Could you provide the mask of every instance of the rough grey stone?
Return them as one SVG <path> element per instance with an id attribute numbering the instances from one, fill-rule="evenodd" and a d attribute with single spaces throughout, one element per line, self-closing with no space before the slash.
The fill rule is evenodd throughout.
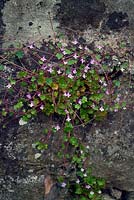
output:
<path id="1" fill-rule="evenodd" d="M 122 195 L 122 192 L 121 191 L 114 188 L 114 190 L 112 187 L 111 192 L 111 196 L 117 199 L 117 200 L 121 200 L 120 199 Z"/>
<path id="2" fill-rule="evenodd" d="M 49 11 L 53 22 L 53 24 L 55 30 L 59 23 L 54 20 L 53 19 L 54 15 L 53 8 L 56 2 L 56 0 L 28 0 L 22 0 L 24 1 L 16 0 L 9 0 L 11 1 L 7 1 L 4 7 L 3 12 L 3 21 L 6 26 L 5 31 L 5 35 L 3 36 L 7 39 L 4 40 L 7 41 L 8 45 L 16 41 L 20 41 L 22 43 L 26 43 L 27 41 L 32 42 L 36 42 L 40 41 L 44 38 L 46 38 L 50 35 L 53 35 L 53 33 L 49 16 Z"/>
<path id="3" fill-rule="evenodd" d="M 107 194 L 104 194 L 103 197 L 104 200 L 115 200 L 115 198 L 111 197 Z"/>

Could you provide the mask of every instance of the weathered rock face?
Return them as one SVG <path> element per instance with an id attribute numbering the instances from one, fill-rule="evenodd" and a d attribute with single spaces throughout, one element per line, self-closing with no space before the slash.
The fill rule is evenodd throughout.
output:
<path id="1" fill-rule="evenodd" d="M 104 0 L 69 0 L 36 0 L 33 2 L 32 0 L 24 1 L 15 0 L 5 1 L 3 0 L 0 9 L 2 9 L 1 26 L 1 30 L 5 30 L 5 44 L 9 45 L 14 41 L 18 41 L 22 43 L 40 41 L 50 35 L 53 36 L 53 29 L 57 31 L 60 26 L 60 30 L 64 28 L 71 28 L 80 31 L 86 30 L 90 26 L 97 28 L 104 28 L 105 26 L 115 30 L 119 30 L 123 27 L 129 25 L 130 30 L 134 30 L 134 24 L 133 20 L 134 14 L 134 4 L 133 0 L 116 0 L 118 1 Z M 50 23 L 52 19 L 52 24 Z M 53 23 L 53 28 L 51 27 Z M 133 39 L 133 33 L 132 36 Z"/>

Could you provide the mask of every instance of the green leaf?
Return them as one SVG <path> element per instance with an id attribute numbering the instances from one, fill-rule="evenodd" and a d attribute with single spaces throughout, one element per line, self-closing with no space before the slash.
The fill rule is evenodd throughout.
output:
<path id="1" fill-rule="evenodd" d="M 72 65 L 77 63 L 77 60 L 69 60 L 68 63 L 68 65 Z"/>
<path id="2" fill-rule="evenodd" d="M 79 200 L 87 200 L 87 198 L 83 196 L 79 198 L 81 199 Z"/>
<path id="3" fill-rule="evenodd" d="M 85 96 L 83 96 L 81 100 L 82 103 L 86 103 L 87 101 L 87 97 Z"/>
<path id="4" fill-rule="evenodd" d="M 57 53 L 56 56 L 58 59 L 59 61 L 62 57 L 63 59 L 63 54 L 59 53 Z"/>
<path id="5" fill-rule="evenodd" d="M 32 78 L 31 78 L 32 83 L 33 82 L 37 79 L 33 76 Z"/>
<path id="6" fill-rule="evenodd" d="M 10 83 L 11 85 L 15 85 L 16 83 L 16 81 L 12 79 L 10 79 Z"/>
<path id="7" fill-rule="evenodd" d="M 76 189 L 75 193 L 80 195 L 81 193 L 82 195 L 83 191 L 81 187 L 79 185 Z"/>
<path id="8" fill-rule="evenodd" d="M 41 96 L 40 94 L 40 98 L 43 102 L 46 98 L 46 97 L 43 93 Z"/>
<path id="9" fill-rule="evenodd" d="M 101 59 L 101 55 L 97 54 L 95 56 L 97 61 L 100 61 Z"/>
<path id="10" fill-rule="evenodd" d="M 2 116 L 4 116 L 4 118 L 7 114 L 8 113 L 4 110 L 6 109 L 2 109 Z"/>
<path id="11" fill-rule="evenodd" d="M 25 71 L 21 71 L 19 72 L 18 73 L 18 77 L 23 78 L 21 77 L 26 77 L 27 76 L 27 72 Z"/>
<path id="12" fill-rule="evenodd" d="M 23 107 L 23 102 L 21 101 L 19 102 L 18 103 L 14 105 L 14 109 L 17 110 Z"/>
<path id="13" fill-rule="evenodd" d="M 78 111 L 79 110 L 81 106 L 82 105 L 76 104 L 75 107 Z"/>
<path id="14" fill-rule="evenodd" d="M 0 65 L 0 71 L 4 70 L 4 65 Z"/>
<path id="15" fill-rule="evenodd" d="M 52 78 L 46 78 L 46 82 L 50 87 L 53 81 Z"/>
<path id="16" fill-rule="evenodd" d="M 74 53 L 68 49 L 65 49 L 66 54 L 70 55 L 70 54 Z"/>
<path id="17" fill-rule="evenodd" d="M 38 112 L 34 109 L 32 109 L 30 110 L 31 114 L 35 116 L 37 113 Z"/>
<path id="18" fill-rule="evenodd" d="M 65 125 L 64 132 L 69 132 L 73 130 L 73 126 L 71 122 L 66 122 Z"/>
<path id="19" fill-rule="evenodd" d="M 113 82 L 115 86 L 120 87 L 120 81 L 118 80 L 114 80 Z"/>
<path id="20" fill-rule="evenodd" d="M 68 86 L 67 82 L 64 77 L 60 77 L 59 82 L 59 87 L 62 89 L 66 89 Z"/>
<path id="21" fill-rule="evenodd" d="M 105 185 L 105 180 L 103 179 L 99 179 L 98 178 L 97 183 L 100 187 L 104 187 Z"/>
<path id="22" fill-rule="evenodd" d="M 21 58 L 23 58 L 24 54 L 24 52 L 22 51 L 18 51 L 14 54 L 20 59 Z"/>
<path id="23" fill-rule="evenodd" d="M 75 146 L 76 148 L 79 144 L 78 139 L 75 137 L 71 137 L 69 141 L 71 145 Z"/>

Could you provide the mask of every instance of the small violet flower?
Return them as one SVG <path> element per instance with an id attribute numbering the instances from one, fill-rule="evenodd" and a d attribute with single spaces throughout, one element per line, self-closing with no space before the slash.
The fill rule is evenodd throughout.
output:
<path id="1" fill-rule="evenodd" d="M 69 115 L 68 115 L 66 119 L 66 121 L 69 121 L 67 122 L 71 121 L 71 119 Z"/>
<path id="2" fill-rule="evenodd" d="M 78 101 L 78 105 L 79 103 L 81 106 L 82 102 L 80 98 Z"/>
<path id="3" fill-rule="evenodd" d="M 13 86 L 9 83 L 6 87 L 9 89 Z"/>
<path id="4" fill-rule="evenodd" d="M 63 63 L 66 65 L 68 62 L 64 60 Z"/>
<path id="5" fill-rule="evenodd" d="M 86 185 L 85 187 L 86 189 L 90 189 L 92 187 L 90 185 Z"/>
<path id="6" fill-rule="evenodd" d="M 78 45 L 78 41 L 75 39 L 76 40 L 72 41 L 72 44 L 76 45 L 77 43 Z"/>
<path id="7" fill-rule="evenodd" d="M 61 74 L 62 73 L 60 69 L 56 72 L 59 74 Z"/>
<path id="8" fill-rule="evenodd" d="M 100 51 L 102 48 L 102 46 L 98 45 L 97 47 Z"/>
<path id="9" fill-rule="evenodd" d="M 33 101 L 28 105 L 31 107 L 33 107 L 34 106 L 34 102 Z"/>
<path id="10" fill-rule="evenodd" d="M 68 78 L 73 79 L 75 77 L 71 74 L 68 74 Z"/>
<path id="11" fill-rule="evenodd" d="M 29 44 L 28 46 L 31 50 L 32 49 L 34 48 L 33 44 Z"/>
<path id="12" fill-rule="evenodd" d="M 63 51 L 63 54 L 66 55 L 67 54 L 66 51 Z"/>
<path id="13" fill-rule="evenodd" d="M 46 65 L 42 65 L 41 68 L 41 69 L 46 70 L 47 68 L 47 66 Z"/>
<path id="14" fill-rule="evenodd" d="M 57 125 L 54 127 L 57 131 L 60 130 L 60 126 L 58 125 Z"/>
<path id="15" fill-rule="evenodd" d="M 84 71 L 86 74 L 89 69 L 89 66 L 87 65 L 84 69 Z"/>
<path id="16" fill-rule="evenodd" d="M 41 59 L 42 62 L 46 61 L 46 59 L 44 55 Z"/>
<path id="17" fill-rule="evenodd" d="M 32 98 L 31 95 L 31 94 L 27 94 L 26 96 L 29 100 L 30 99 Z"/>
<path id="18" fill-rule="evenodd" d="M 97 62 L 93 59 L 91 59 L 90 64 L 95 64 Z"/>
<path id="19" fill-rule="evenodd" d="M 53 69 L 51 68 L 50 67 L 47 71 L 51 73 L 53 72 Z"/>
<path id="20" fill-rule="evenodd" d="M 42 111 L 44 109 L 44 105 L 41 105 L 40 108 Z"/>
<path id="21" fill-rule="evenodd" d="M 82 57 L 81 60 L 82 65 L 85 61 Z"/>
<path id="22" fill-rule="evenodd" d="M 88 47 L 86 46 L 83 48 L 86 50 L 88 50 Z"/>
<path id="23" fill-rule="evenodd" d="M 65 92 L 64 95 L 64 96 L 69 98 L 71 95 L 69 92 Z"/>
<path id="24" fill-rule="evenodd" d="M 68 114 L 69 114 L 68 110 L 66 109 L 65 108 L 65 113 Z"/>
<path id="25" fill-rule="evenodd" d="M 82 47 L 83 46 L 79 45 L 79 49 L 82 49 Z"/>
<path id="26" fill-rule="evenodd" d="M 73 56 L 76 60 L 79 56 L 75 53 Z"/>
<path id="27" fill-rule="evenodd" d="M 65 188 L 66 187 L 66 183 L 64 181 L 61 185 L 61 187 Z"/>
<path id="28" fill-rule="evenodd" d="M 81 76 L 85 79 L 86 78 L 86 74 L 85 73 Z"/>
<path id="29" fill-rule="evenodd" d="M 72 73 L 75 74 L 77 73 L 76 69 L 73 69 Z"/>
<path id="30" fill-rule="evenodd" d="M 77 178 L 76 183 L 79 184 L 80 182 L 79 178 L 78 180 Z"/>
<path id="31" fill-rule="evenodd" d="M 102 107 L 101 106 L 99 110 L 102 112 L 104 111 L 104 108 Z"/>

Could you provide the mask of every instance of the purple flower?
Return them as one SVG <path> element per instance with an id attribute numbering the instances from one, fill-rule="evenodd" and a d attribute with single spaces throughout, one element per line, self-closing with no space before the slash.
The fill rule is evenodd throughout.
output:
<path id="1" fill-rule="evenodd" d="M 102 112 L 104 111 L 104 108 L 102 107 L 101 106 L 99 110 Z"/>
<path id="2" fill-rule="evenodd" d="M 65 188 L 66 187 L 66 183 L 64 181 L 61 185 L 61 187 Z"/>
<path id="3" fill-rule="evenodd" d="M 63 62 L 66 66 L 67 63 L 68 62 L 64 60 Z"/>
<path id="4" fill-rule="evenodd" d="M 9 83 L 6 87 L 9 89 L 13 86 Z"/>
<path id="5" fill-rule="evenodd" d="M 85 73 L 81 76 L 85 79 L 86 78 L 86 74 Z"/>
<path id="6" fill-rule="evenodd" d="M 60 130 L 60 126 L 58 125 L 57 125 L 54 127 L 57 131 Z"/>
<path id="7" fill-rule="evenodd" d="M 71 95 L 69 92 L 65 92 L 64 95 L 64 96 L 69 98 Z"/>
<path id="8" fill-rule="evenodd" d="M 34 102 L 33 101 L 28 105 L 31 107 L 33 107 L 34 106 Z"/>
<path id="9" fill-rule="evenodd" d="M 53 69 L 50 67 L 47 71 L 51 73 L 53 72 Z"/>
<path id="10" fill-rule="evenodd" d="M 82 57 L 81 60 L 82 65 L 85 61 Z"/>
<path id="11" fill-rule="evenodd" d="M 56 72 L 59 74 L 61 74 L 62 73 L 60 69 Z"/>
<path id="12" fill-rule="evenodd" d="M 48 67 L 44 64 L 45 65 L 42 65 L 41 69 L 46 70 L 47 68 Z"/>
<path id="13" fill-rule="evenodd" d="M 102 49 L 102 46 L 98 45 L 97 47 L 99 50 Z"/>
<path id="14" fill-rule="evenodd" d="M 79 45 L 79 49 L 82 49 L 82 47 L 83 46 Z"/>
<path id="15" fill-rule="evenodd" d="M 88 47 L 86 46 L 83 48 L 86 50 L 88 50 Z"/>
<path id="16" fill-rule="evenodd" d="M 73 69 L 72 73 L 75 74 L 77 73 L 76 69 Z"/>
<path id="17" fill-rule="evenodd" d="M 110 93 L 108 89 L 106 92 L 107 95 L 110 95 Z"/>
<path id="18" fill-rule="evenodd" d="M 90 64 L 95 64 L 97 62 L 93 59 L 91 59 Z"/>
<path id="19" fill-rule="evenodd" d="M 67 54 L 66 51 L 63 51 L 63 54 L 66 55 Z"/>
<path id="20" fill-rule="evenodd" d="M 79 56 L 75 53 L 73 56 L 76 60 Z"/>
<path id="21" fill-rule="evenodd" d="M 29 100 L 30 99 L 32 98 L 31 95 L 31 94 L 27 94 L 26 96 Z"/>
<path id="22" fill-rule="evenodd" d="M 42 111 L 44 109 L 44 105 L 41 105 L 40 108 Z"/>
<path id="23" fill-rule="evenodd" d="M 76 45 L 77 43 L 78 45 L 78 41 L 75 39 L 76 40 L 72 41 L 72 44 Z"/>
<path id="24" fill-rule="evenodd" d="M 32 49 L 34 48 L 33 44 L 29 44 L 28 46 L 31 50 Z"/>
<path id="25" fill-rule="evenodd" d="M 75 77 L 71 74 L 68 74 L 68 78 L 73 79 Z"/>
<path id="26" fill-rule="evenodd" d="M 78 105 L 79 103 L 81 106 L 82 102 L 80 98 L 78 101 Z"/>
<path id="27" fill-rule="evenodd" d="M 78 185 L 80 182 L 80 180 L 78 178 L 76 182 Z"/>
<path id="28" fill-rule="evenodd" d="M 44 55 L 41 59 L 42 62 L 46 61 L 46 59 Z"/>
<path id="29" fill-rule="evenodd" d="M 86 74 L 89 69 L 90 69 L 88 65 L 86 65 L 85 69 L 84 67 L 84 71 Z"/>
<path id="30" fill-rule="evenodd" d="M 68 114 L 69 114 L 68 110 L 66 109 L 65 108 L 65 113 Z"/>
<path id="31" fill-rule="evenodd" d="M 86 189 L 90 189 L 92 187 L 90 185 L 86 185 L 85 187 Z"/>
<path id="32" fill-rule="evenodd" d="M 66 119 L 66 121 L 69 121 L 67 122 L 71 121 L 71 119 L 69 115 L 68 115 Z"/>
<path id="33" fill-rule="evenodd" d="M 41 93 L 36 94 L 38 95 L 39 98 L 41 94 Z"/>

